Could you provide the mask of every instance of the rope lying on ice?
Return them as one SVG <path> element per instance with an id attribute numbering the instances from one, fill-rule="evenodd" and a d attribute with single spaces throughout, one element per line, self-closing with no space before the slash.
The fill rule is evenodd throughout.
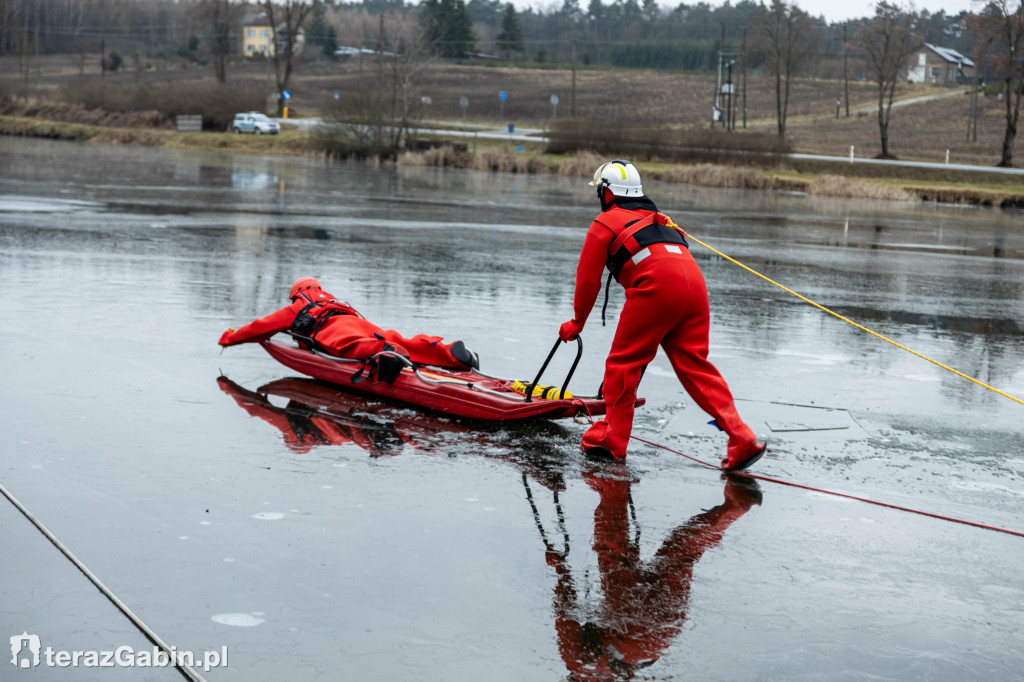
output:
<path id="1" fill-rule="evenodd" d="M 705 243 L 688 232 L 687 237 L 723 258 L 789 293 L 807 303 L 857 328 L 989 390 L 1020 404 L 1024 405 L 1024 401 L 1016 397 L 978 380 L 861 325 L 840 314 L 825 307 L 760 273 L 735 259 Z M 879 506 L 1017 536 L 1024 537 L 1024 532 L 1017 531 L 943 515 L 820 488 L 750 473 L 745 471 L 733 472 L 755 479 L 859 501 Z M 677 454 L 709 468 L 721 470 L 720 466 L 706 462 L 669 447 L 634 435 L 631 439 Z"/>
<path id="2" fill-rule="evenodd" d="M 759 480 L 863 502 L 883 507 L 989 530 L 995 531 L 1020 537 L 1024 537 L 1024 532 L 1022 532 L 938 514 L 862 497 L 806 485 L 780 479 L 753 474 L 746 471 L 733 471 L 731 475 L 740 475 Z M 648 445 L 668 451 L 686 458 L 703 466 L 718 470 L 723 470 L 720 466 L 704 461 L 664 445 L 633 435 L 630 438 Z"/>
<path id="3" fill-rule="evenodd" d="M 876 337 L 961 377 L 1024 406 L 1024 400 L 1009 394 L 959 371 L 925 355 L 909 348 L 893 340 L 855 322 L 846 317 L 827 308 L 796 292 L 760 273 L 737 260 L 712 247 L 698 239 L 688 232 L 687 237 L 723 258 L 789 293 L 807 303 Z"/>
<path id="4" fill-rule="evenodd" d="M 126 616 L 149 641 L 163 650 L 168 656 L 174 667 L 188 682 L 206 682 L 204 678 L 191 667 L 179 659 L 177 653 L 154 632 L 120 599 L 65 546 L 61 543 L 51 531 L 47 528 L 0 483 L 0 493 L 5 497 L 69 560 L 82 572 L 85 576 L 122 614 Z"/>

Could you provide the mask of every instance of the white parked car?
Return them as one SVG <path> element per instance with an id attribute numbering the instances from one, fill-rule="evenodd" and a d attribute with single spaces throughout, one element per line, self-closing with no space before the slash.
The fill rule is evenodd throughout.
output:
<path id="1" fill-rule="evenodd" d="M 277 134 L 281 131 L 279 124 L 260 112 L 246 112 L 236 114 L 232 125 L 232 129 L 235 134 L 247 133 L 260 134 Z"/>

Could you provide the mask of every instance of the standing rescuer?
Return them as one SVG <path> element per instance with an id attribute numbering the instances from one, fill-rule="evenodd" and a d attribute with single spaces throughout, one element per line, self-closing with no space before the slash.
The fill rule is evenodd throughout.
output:
<path id="1" fill-rule="evenodd" d="M 562 324 L 558 335 L 562 341 L 574 340 L 581 332 L 600 292 L 604 268 L 625 288 L 625 300 L 606 365 L 603 387 L 607 408 L 605 418 L 593 424 L 583 435 L 582 447 L 591 456 L 625 458 L 631 432 L 637 388 L 645 367 L 653 360 L 660 344 L 682 384 L 691 397 L 728 435 L 727 456 L 721 463 L 726 470 L 746 469 L 768 450 L 738 414 L 729 388 L 715 367 L 707 360 L 710 316 L 707 290 L 701 271 L 690 254 L 684 232 L 644 194 L 639 173 L 629 161 L 615 160 L 599 166 L 590 185 L 595 186 L 602 210 L 588 230 L 578 263 L 574 300 L 574 318 Z"/>

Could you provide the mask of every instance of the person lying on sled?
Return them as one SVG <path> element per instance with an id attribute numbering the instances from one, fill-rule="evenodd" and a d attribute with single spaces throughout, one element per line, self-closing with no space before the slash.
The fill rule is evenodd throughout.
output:
<path id="1" fill-rule="evenodd" d="M 265 317 L 256 320 L 236 330 L 228 328 L 217 342 L 224 347 L 251 342 L 261 342 L 282 331 L 289 330 L 304 347 L 311 345 L 318 350 L 337 357 L 366 360 L 386 351 L 398 354 L 414 363 L 459 370 L 479 369 L 479 357 L 462 342 L 442 343 L 442 337 L 422 334 L 407 338 L 392 329 L 385 330 L 367 320 L 353 308 L 322 289 L 319 281 L 311 277 L 304 277 L 294 282 L 289 293 L 291 304 Z M 392 355 L 383 355 L 378 359 L 377 378 L 383 381 L 393 381 L 405 363 Z"/>

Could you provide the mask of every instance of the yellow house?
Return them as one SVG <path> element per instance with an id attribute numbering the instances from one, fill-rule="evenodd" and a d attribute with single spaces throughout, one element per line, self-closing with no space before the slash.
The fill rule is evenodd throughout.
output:
<path id="1" fill-rule="evenodd" d="M 243 25 L 243 34 L 242 49 L 245 56 L 250 57 L 261 55 L 267 57 L 273 56 L 274 52 L 273 29 L 265 14 L 261 14 Z"/>

